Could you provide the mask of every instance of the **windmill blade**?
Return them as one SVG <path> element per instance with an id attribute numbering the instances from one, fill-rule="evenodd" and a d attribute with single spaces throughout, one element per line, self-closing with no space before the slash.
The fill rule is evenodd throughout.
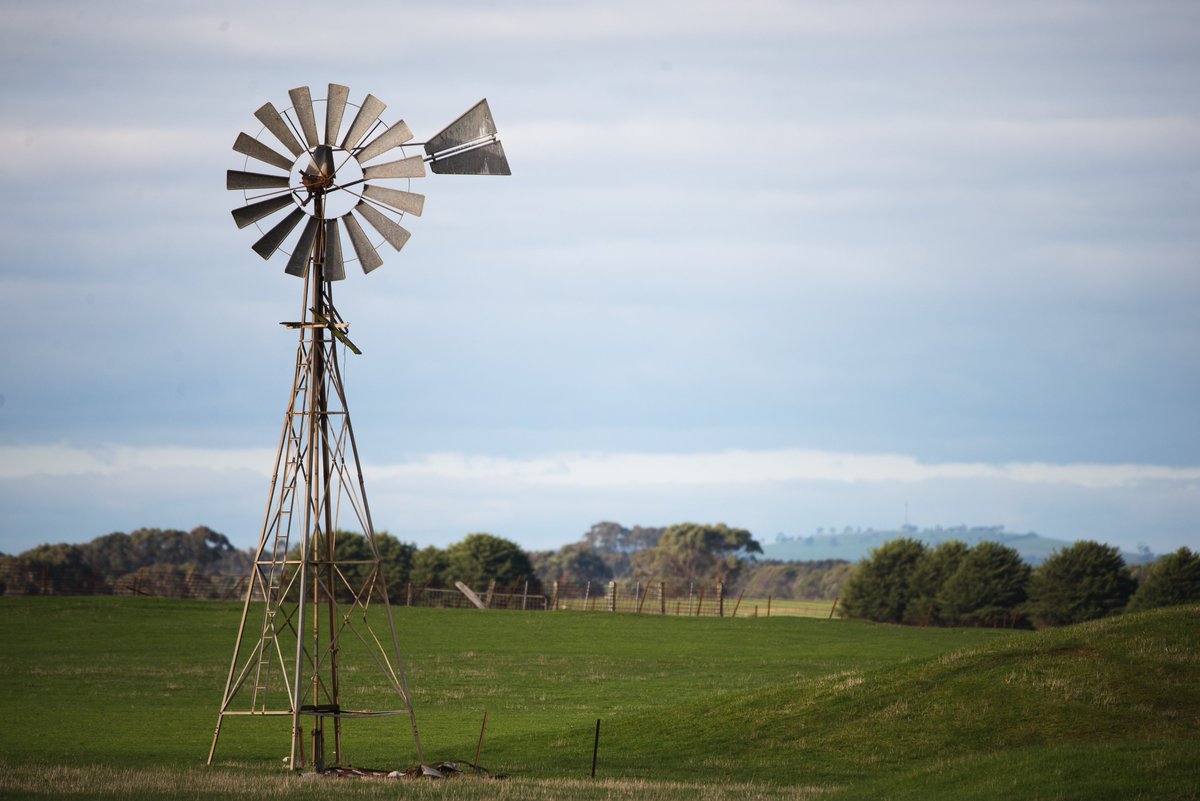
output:
<path id="1" fill-rule="evenodd" d="M 291 170 L 294 160 L 279 153 L 273 149 L 244 133 L 239 134 L 233 146 L 235 151 L 255 159 L 287 171 Z"/>
<path id="2" fill-rule="evenodd" d="M 241 229 L 281 209 L 293 204 L 293 199 L 290 193 L 277 196 L 232 210 L 232 215 L 238 228 Z"/>
<path id="3" fill-rule="evenodd" d="M 269 101 L 254 113 L 255 115 L 272 134 L 295 156 L 299 156 L 306 151 L 300 144 L 273 105 Z"/>
<path id="4" fill-rule="evenodd" d="M 419 194 L 372 185 L 365 185 L 363 191 L 363 196 L 372 200 L 400 211 L 418 216 L 422 214 L 425 197 Z"/>
<path id="5" fill-rule="evenodd" d="M 414 156 L 403 159 L 363 168 L 363 180 L 369 180 L 387 178 L 417 178 L 426 176 L 424 161 L 421 156 Z"/>
<path id="6" fill-rule="evenodd" d="M 227 189 L 231 190 L 244 189 L 289 188 L 289 177 L 285 175 L 281 176 L 233 170 L 227 170 Z"/>
<path id="7" fill-rule="evenodd" d="M 347 86 L 329 83 L 326 105 L 325 138 L 324 143 L 332 145 L 336 143 L 347 101 L 349 90 Z"/>
<path id="8" fill-rule="evenodd" d="M 286 273 L 302 278 L 307 272 L 309 261 L 313 251 L 313 246 L 319 223 L 316 217 L 309 217 L 300 237 L 285 269 Z"/>
<path id="9" fill-rule="evenodd" d="M 309 147 L 316 147 L 319 143 L 310 90 L 308 86 L 302 86 L 288 91 L 302 131 Z"/>
<path id="10" fill-rule="evenodd" d="M 345 280 L 344 262 L 342 254 L 340 233 L 336 219 L 325 220 L 325 245 L 323 263 L 323 274 L 325 279 L 331 281 Z"/>
<path id="11" fill-rule="evenodd" d="M 381 265 L 382 260 L 367 236 L 352 213 L 348 212 L 341 217 L 350 238 L 353 248 L 365 274 L 369 273 Z"/>
<path id="12" fill-rule="evenodd" d="M 512 175 L 501 143 L 497 140 L 481 146 L 452 152 L 446 155 L 435 157 L 430 164 L 431 171 L 438 174 L 481 175 Z"/>
<path id="13" fill-rule="evenodd" d="M 403 247 L 411 235 L 408 231 L 366 202 L 361 202 L 353 208 L 398 251 Z"/>
<path id="14" fill-rule="evenodd" d="M 251 248 L 264 259 L 269 259 L 305 215 L 303 209 L 297 208 L 267 232 Z"/>
<path id="15" fill-rule="evenodd" d="M 341 145 L 342 149 L 352 150 L 367 133 L 386 107 L 384 103 L 369 93 L 355 118 Z"/>
<path id="16" fill-rule="evenodd" d="M 497 135 L 497 129 L 486 100 L 483 99 L 425 143 L 425 151 L 431 156 L 446 150 L 462 146 L 476 140 Z"/>
<path id="17" fill-rule="evenodd" d="M 360 164 L 368 161 L 395 147 L 403 144 L 413 138 L 413 134 L 405 122 L 401 120 L 374 139 L 355 155 Z"/>

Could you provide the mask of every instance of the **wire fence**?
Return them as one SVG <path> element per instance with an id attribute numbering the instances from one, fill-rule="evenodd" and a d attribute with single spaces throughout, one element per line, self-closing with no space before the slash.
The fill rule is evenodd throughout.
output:
<path id="1" fill-rule="evenodd" d="M 750 617 L 781 615 L 833 618 L 838 600 L 801 600 L 765 598 L 746 598 L 742 592 L 732 596 L 723 582 L 712 583 L 651 581 L 610 581 L 606 582 L 555 582 L 550 592 L 549 608 L 555 610 L 617 612 L 681 616 Z"/>
<path id="2" fill-rule="evenodd" d="M 499 587 L 493 580 L 484 588 L 443 588 L 406 583 L 387 588 L 391 605 L 430 608 L 476 608 L 531 611 L 605 612 L 680 616 L 755 617 L 794 616 L 833 618 L 838 600 L 802 600 L 767 598 L 745 598 L 743 593 L 731 594 L 723 583 L 646 581 L 573 582 L 557 581 L 543 590 L 537 582 L 519 581 Z M 185 566 L 160 565 L 113 577 L 87 567 L 66 569 L 60 566 L 8 564 L 0 564 L 0 595 L 136 595 L 166 598 L 206 600 L 244 600 L 248 585 L 246 576 L 215 575 Z"/>
<path id="3" fill-rule="evenodd" d="M 168 598 L 210 600 L 234 600 L 244 597 L 247 577 L 205 573 L 189 566 L 161 565 L 121 574 L 110 574 L 87 567 L 64 567 L 45 564 L 0 563 L 0 595 L 139 595 Z"/>

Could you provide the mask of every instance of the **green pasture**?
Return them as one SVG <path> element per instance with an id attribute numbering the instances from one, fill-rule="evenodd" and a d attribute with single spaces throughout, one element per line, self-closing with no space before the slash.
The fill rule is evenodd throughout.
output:
<path id="1" fill-rule="evenodd" d="M 909 628 L 789 616 L 720 618 L 399 608 L 396 613 L 427 760 L 472 759 L 485 709 L 489 717 L 481 764 L 510 778 L 502 782 L 463 778 L 439 783 L 305 779 L 282 770 L 289 743 L 284 721 L 227 720 L 214 768 L 204 767 L 240 610 L 235 604 L 111 597 L 47 598 L 0 598 L 0 671 L 8 691 L 0 744 L 0 798 L 329 798 L 333 781 L 339 798 L 661 799 L 1200 798 L 1196 756 L 1200 733 L 1200 607 L 1186 607 L 1042 632 Z M 405 720 L 347 721 L 344 738 L 349 762 L 362 767 L 405 768 L 416 760 Z M 344 670 L 345 684 L 360 678 L 368 695 L 381 687 L 364 668 Z M 589 780 L 595 720 L 602 720 L 597 779 Z"/>

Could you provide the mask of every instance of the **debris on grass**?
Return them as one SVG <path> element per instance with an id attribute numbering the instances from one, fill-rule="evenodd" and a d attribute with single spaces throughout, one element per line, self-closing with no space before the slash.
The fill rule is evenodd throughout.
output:
<path id="1" fill-rule="evenodd" d="M 481 778 L 500 780 L 508 778 L 505 774 L 492 774 L 487 768 L 464 761 L 455 761 L 451 760 L 429 765 L 419 765 L 403 770 L 388 770 L 348 767 L 330 767 L 321 772 L 312 771 L 302 774 L 304 779 L 321 778 L 376 779 L 414 779 L 418 778 L 445 779 L 461 776 L 473 776 Z"/>

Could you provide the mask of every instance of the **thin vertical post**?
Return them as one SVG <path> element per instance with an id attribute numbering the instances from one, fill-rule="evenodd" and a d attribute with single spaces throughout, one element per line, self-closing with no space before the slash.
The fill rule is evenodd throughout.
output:
<path id="1" fill-rule="evenodd" d="M 598 753 L 598 745 L 600 733 L 600 728 L 601 720 L 597 719 L 596 723 L 593 756 L 591 774 L 591 778 L 595 779 Z"/>
<path id="2" fill-rule="evenodd" d="M 486 730 L 488 715 L 486 708 L 484 711 L 480 734 L 476 749 L 474 762 L 472 766 L 476 772 L 479 772 L 480 756 Z"/>

